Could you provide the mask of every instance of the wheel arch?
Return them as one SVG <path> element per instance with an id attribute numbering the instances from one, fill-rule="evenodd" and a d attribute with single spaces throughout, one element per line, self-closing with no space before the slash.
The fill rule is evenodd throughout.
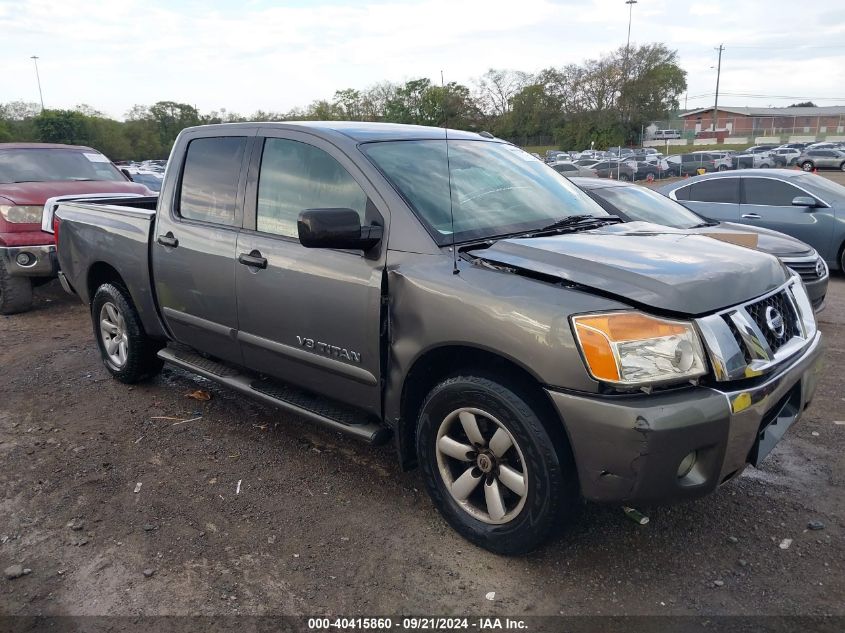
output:
<path id="1" fill-rule="evenodd" d="M 537 412 L 546 428 L 555 439 L 566 439 L 564 426 L 554 406 L 543 388 L 543 383 L 531 370 L 517 361 L 490 350 L 463 344 L 448 344 L 426 350 L 415 359 L 403 380 L 399 406 L 399 418 L 394 430 L 400 462 L 404 470 L 409 470 L 417 466 L 416 445 L 416 429 L 418 412 L 430 390 L 446 378 L 463 373 L 490 378 L 511 387 L 530 399 L 539 408 Z"/>
<path id="2" fill-rule="evenodd" d="M 88 302 L 92 302 L 97 289 L 102 285 L 108 283 L 114 284 L 126 289 L 126 284 L 119 272 L 112 265 L 102 261 L 97 261 L 89 268 L 86 279 L 86 286 Z"/>
<path id="3" fill-rule="evenodd" d="M 160 339 L 166 339 L 167 335 L 156 309 L 152 295 L 144 286 L 138 287 L 125 281 L 124 277 L 116 267 L 102 260 L 98 260 L 89 267 L 85 280 L 85 289 L 87 293 L 85 300 L 90 306 L 99 287 L 104 284 L 113 284 L 125 290 L 139 314 L 146 334 L 153 338 Z"/>

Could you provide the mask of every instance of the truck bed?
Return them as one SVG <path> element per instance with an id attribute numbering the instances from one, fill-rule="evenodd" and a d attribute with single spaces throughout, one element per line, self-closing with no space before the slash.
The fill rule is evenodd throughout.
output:
<path id="1" fill-rule="evenodd" d="M 150 242 L 156 211 L 148 207 L 157 200 L 153 198 L 138 198 L 111 205 L 108 200 L 77 202 L 60 202 L 55 212 L 61 221 L 57 243 L 62 273 L 69 284 L 85 303 L 90 303 L 95 286 L 92 280 L 106 278 L 115 271 L 125 282 L 148 334 L 155 336 L 164 334 L 154 302 L 150 273 Z"/>

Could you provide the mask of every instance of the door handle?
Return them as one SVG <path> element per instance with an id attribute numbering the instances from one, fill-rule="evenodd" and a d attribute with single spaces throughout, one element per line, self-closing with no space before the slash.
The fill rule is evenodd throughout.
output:
<path id="1" fill-rule="evenodd" d="M 741 217 L 745 219 L 761 219 L 761 215 L 754 213 L 749 213 L 747 214 L 743 214 Z"/>
<path id="2" fill-rule="evenodd" d="M 157 241 L 159 244 L 167 247 L 174 248 L 178 247 L 179 243 L 178 239 L 174 237 L 173 232 L 169 232 L 164 235 L 158 235 Z"/>
<path id="3" fill-rule="evenodd" d="M 238 258 L 238 262 L 244 265 L 260 269 L 267 269 L 267 259 L 261 256 L 261 254 L 258 250 L 254 250 L 249 253 L 241 253 Z"/>

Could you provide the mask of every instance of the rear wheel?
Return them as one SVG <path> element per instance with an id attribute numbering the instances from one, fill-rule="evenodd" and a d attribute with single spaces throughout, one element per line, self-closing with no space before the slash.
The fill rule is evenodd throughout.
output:
<path id="1" fill-rule="evenodd" d="M 124 383 L 132 384 L 151 377 L 159 372 L 163 363 L 157 356 L 157 351 L 163 347 L 161 343 L 150 338 L 146 334 L 128 291 L 120 286 L 105 283 L 97 289 L 92 304 L 92 318 L 95 335 L 104 365 L 113 376 Z"/>
<path id="2" fill-rule="evenodd" d="M 801 166 L 802 170 L 806 172 L 810 172 L 813 170 L 814 166 L 812 162 L 810 161 L 806 161 L 801 164 Z"/>
<path id="3" fill-rule="evenodd" d="M 468 375 L 450 378 L 436 386 L 429 394 L 421 410 L 417 432 L 417 452 L 429 494 L 442 515 L 455 530 L 473 543 L 499 554 L 520 554 L 533 550 L 547 540 L 561 525 L 566 515 L 573 515 L 579 504 L 577 482 L 571 456 L 564 436 L 552 438 L 538 417 L 539 407 L 532 403 L 532 399 L 494 380 Z"/>
<path id="4" fill-rule="evenodd" d="M 9 315 L 26 311 L 31 308 L 33 295 L 32 292 L 32 284 L 29 278 L 25 277 L 16 277 L 10 276 L 4 262 L 0 261 L 0 314 L 5 315 Z"/>
<path id="5" fill-rule="evenodd" d="M 620 173 L 618 176 L 618 180 L 621 181 L 628 181 L 631 179 L 630 178 L 627 174 L 623 173 Z"/>
<path id="6" fill-rule="evenodd" d="M 719 165 L 718 167 L 718 171 L 722 172 L 727 170 L 727 166 L 723 165 Z"/>

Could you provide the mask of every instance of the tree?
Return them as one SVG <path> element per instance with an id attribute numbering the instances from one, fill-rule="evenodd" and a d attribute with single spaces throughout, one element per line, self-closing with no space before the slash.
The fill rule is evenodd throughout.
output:
<path id="1" fill-rule="evenodd" d="M 804 101 L 806 102 L 801 102 L 789 105 L 788 107 L 792 108 L 793 107 L 818 107 L 814 102 L 810 101 Z"/>
<path id="2" fill-rule="evenodd" d="M 504 116 L 510 111 L 512 98 L 530 83 L 532 78 L 530 74 L 522 71 L 494 69 L 490 68 L 477 82 L 480 105 L 485 114 L 496 116 Z"/>
<path id="3" fill-rule="evenodd" d="M 184 128 L 201 124 L 198 111 L 191 105 L 170 101 L 160 101 L 149 107 L 149 116 L 157 125 L 161 145 L 169 150 L 178 135 Z"/>
<path id="4" fill-rule="evenodd" d="M 74 110 L 43 110 L 35 119 L 35 126 L 38 133 L 38 137 L 41 142 L 69 144 L 88 144 L 90 139 L 90 130 L 88 118 L 83 114 Z"/>

